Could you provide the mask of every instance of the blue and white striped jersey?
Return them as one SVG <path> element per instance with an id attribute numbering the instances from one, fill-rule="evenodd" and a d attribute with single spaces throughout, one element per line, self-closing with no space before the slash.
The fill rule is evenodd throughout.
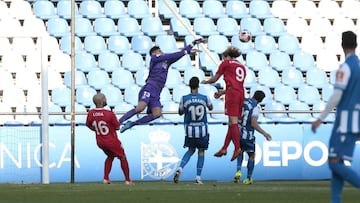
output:
<path id="1" fill-rule="evenodd" d="M 254 99 L 250 98 L 246 98 L 248 99 L 245 99 L 243 107 L 242 116 L 241 118 L 238 122 L 240 130 L 241 138 L 242 139 L 252 140 L 255 139 L 254 134 L 255 129 L 252 127 L 251 123 L 251 119 L 255 117 L 257 119 L 259 115 L 260 111 L 259 106 L 258 108 L 257 103 Z"/>
<path id="2" fill-rule="evenodd" d="M 190 138 L 198 138 L 206 136 L 208 134 L 207 113 L 207 108 L 211 108 L 209 107 L 212 106 L 211 100 L 207 96 L 200 94 L 189 94 L 182 97 L 179 104 L 179 113 L 184 113 L 184 124 L 186 135 Z"/>
<path id="3" fill-rule="evenodd" d="M 334 127 L 338 132 L 343 133 L 360 133 L 360 64 L 358 56 L 354 54 L 350 55 L 346 56 L 345 62 L 341 65 L 336 75 L 336 80 L 334 88 L 342 90 L 343 92 L 340 102 L 337 106 L 336 113 L 336 119 Z"/>

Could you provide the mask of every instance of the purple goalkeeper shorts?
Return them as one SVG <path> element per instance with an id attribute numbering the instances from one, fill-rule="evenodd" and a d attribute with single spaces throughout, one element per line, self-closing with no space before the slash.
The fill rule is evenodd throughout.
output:
<path id="1" fill-rule="evenodd" d="M 138 97 L 138 101 L 142 101 L 146 103 L 147 103 L 147 113 L 151 113 L 151 109 L 155 107 L 162 107 L 160 100 L 160 92 L 162 91 L 159 91 L 155 88 L 148 84 L 147 84 L 143 86 L 139 92 Z"/>

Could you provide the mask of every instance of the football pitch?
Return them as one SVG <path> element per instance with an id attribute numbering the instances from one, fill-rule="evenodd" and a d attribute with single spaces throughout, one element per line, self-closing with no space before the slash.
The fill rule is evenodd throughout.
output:
<path id="1" fill-rule="evenodd" d="M 142 182 L 135 182 L 135 185 L 125 185 L 124 182 L 116 182 L 110 185 L 106 185 L 101 183 L 53 183 L 45 185 L 41 184 L 0 184 L 0 203 L 74 203 L 114 203 L 171 203 L 175 202 L 190 203 L 194 202 L 201 203 L 219 202 L 224 203 L 238 202 L 247 203 L 329 203 L 330 195 L 329 181 L 258 181 L 251 185 L 235 184 L 231 182 L 227 182 L 205 181 L 203 185 L 196 185 L 191 182 L 179 182 L 178 184 L 168 181 L 146 181 Z M 360 201 L 360 192 L 351 186 L 346 185 L 344 189 L 344 195 L 343 202 L 355 203 Z"/>

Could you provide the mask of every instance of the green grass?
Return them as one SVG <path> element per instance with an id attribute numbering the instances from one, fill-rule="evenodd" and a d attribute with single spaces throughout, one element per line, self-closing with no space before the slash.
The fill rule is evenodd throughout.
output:
<path id="1" fill-rule="evenodd" d="M 45 185 L 41 184 L 0 184 L 0 203 L 83 203 L 111 203 L 115 202 L 120 203 L 160 203 L 165 202 L 170 203 L 174 202 L 191 203 L 193 202 L 200 203 L 222 202 L 227 203 L 235 202 L 248 203 L 325 203 L 329 202 L 330 192 L 329 181 L 258 181 L 251 185 L 235 184 L 231 182 L 225 182 L 205 181 L 203 185 L 195 185 L 191 182 L 182 182 L 175 184 L 171 182 L 157 181 L 150 181 L 146 182 L 136 182 L 133 186 L 126 185 L 122 182 L 116 182 L 110 185 L 106 185 L 99 183 L 54 183 Z M 344 197 L 343 202 L 359 202 L 360 195 L 359 191 L 346 184 L 344 191 Z"/>

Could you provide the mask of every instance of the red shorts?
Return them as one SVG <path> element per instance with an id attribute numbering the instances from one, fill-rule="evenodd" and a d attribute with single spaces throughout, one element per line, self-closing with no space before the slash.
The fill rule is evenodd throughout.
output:
<path id="1" fill-rule="evenodd" d="M 232 116 L 240 118 L 242 114 L 242 110 L 244 101 L 244 92 L 242 92 L 238 90 L 232 89 L 228 89 L 227 91 L 226 89 L 225 100 L 225 115 L 230 116 Z"/>
<path id="2" fill-rule="evenodd" d="M 99 147 L 100 148 L 101 148 L 106 155 L 112 157 L 122 158 L 126 156 L 125 153 L 124 148 L 122 146 L 121 142 L 118 140 L 116 140 L 110 143 L 97 143 Z"/>

